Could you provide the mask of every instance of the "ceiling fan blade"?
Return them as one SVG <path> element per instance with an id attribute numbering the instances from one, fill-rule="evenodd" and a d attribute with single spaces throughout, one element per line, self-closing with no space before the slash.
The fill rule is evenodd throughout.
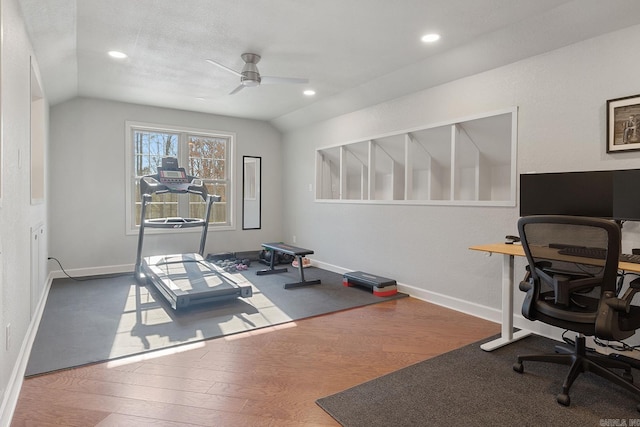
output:
<path id="1" fill-rule="evenodd" d="M 222 64 L 210 59 L 206 59 L 206 61 L 210 63 L 234 74 L 241 77 L 242 76 L 240 72 L 234 70 Z"/>
<path id="2" fill-rule="evenodd" d="M 229 93 L 229 95 L 232 95 L 237 93 L 245 87 L 244 85 L 240 84 L 239 86 L 234 89 L 234 90 Z"/>
<path id="3" fill-rule="evenodd" d="M 309 79 L 305 78 L 282 77 L 266 76 L 261 76 L 261 84 L 305 84 L 309 82 Z"/>

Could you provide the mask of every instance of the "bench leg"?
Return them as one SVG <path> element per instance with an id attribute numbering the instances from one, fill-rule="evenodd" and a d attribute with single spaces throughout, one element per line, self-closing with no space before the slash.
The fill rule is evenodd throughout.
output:
<path id="1" fill-rule="evenodd" d="M 261 275 L 276 274 L 286 272 L 289 270 L 285 267 L 284 268 L 272 269 L 266 269 L 260 270 L 256 272 L 256 275 Z"/>
<path id="2" fill-rule="evenodd" d="M 290 283 L 285 284 L 284 287 L 285 289 L 289 289 L 302 286 L 320 284 L 321 280 L 317 279 L 317 280 L 306 281 L 304 275 L 303 263 L 302 258 L 304 257 L 298 254 L 298 267 L 300 278 L 300 282 Z"/>
<path id="3" fill-rule="evenodd" d="M 276 274 L 286 272 L 289 270 L 285 267 L 276 269 L 275 267 L 275 263 L 276 251 L 272 250 L 271 251 L 271 257 L 269 265 L 269 268 L 267 269 L 260 270 L 255 273 L 258 275 Z"/>
<path id="4" fill-rule="evenodd" d="M 284 285 L 284 289 L 288 289 L 300 287 L 310 285 L 314 285 L 321 284 L 321 281 L 322 280 L 319 279 L 315 280 L 305 281 L 290 283 L 288 283 Z"/>
<path id="5" fill-rule="evenodd" d="M 304 282 L 305 280 L 304 275 L 303 260 L 303 256 L 297 256 L 298 260 L 298 267 L 300 278 L 301 278 L 301 282 Z"/>

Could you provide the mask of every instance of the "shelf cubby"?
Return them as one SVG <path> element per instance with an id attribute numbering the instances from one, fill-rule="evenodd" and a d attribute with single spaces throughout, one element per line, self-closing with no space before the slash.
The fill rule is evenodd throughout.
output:
<path id="1" fill-rule="evenodd" d="M 517 126 L 517 108 L 480 115 L 451 122 L 416 128 L 318 149 L 316 153 L 316 200 L 373 203 L 515 205 L 515 169 Z"/>

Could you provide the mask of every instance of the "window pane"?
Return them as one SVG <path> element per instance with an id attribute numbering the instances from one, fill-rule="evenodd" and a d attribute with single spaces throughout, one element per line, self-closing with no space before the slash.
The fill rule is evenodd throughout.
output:
<path id="1" fill-rule="evenodd" d="M 227 208 L 226 203 L 217 203 L 212 207 L 212 211 L 210 221 L 212 223 L 227 223 Z"/>
<path id="2" fill-rule="evenodd" d="M 227 216 L 228 211 L 227 200 L 227 190 L 228 186 L 227 183 L 212 183 L 207 185 L 209 193 L 221 196 L 221 202 L 215 203 L 212 209 L 211 220 L 210 222 L 215 223 L 227 223 L 229 220 Z"/>
<path id="3" fill-rule="evenodd" d="M 206 185 L 210 195 L 211 194 L 221 196 L 221 202 L 227 202 L 227 184 L 225 183 L 210 183 Z"/>
<path id="4" fill-rule="evenodd" d="M 141 205 L 140 192 L 139 177 L 157 173 L 157 167 L 161 166 L 162 158 L 168 156 L 177 157 L 178 153 L 178 147 L 179 135 L 174 133 L 162 132 L 143 130 L 133 130 L 134 152 L 134 172 L 136 176 L 136 183 L 134 191 L 135 203 L 134 218 L 136 226 L 140 224 Z M 178 216 L 177 194 L 163 196 L 153 195 L 151 204 L 147 205 L 146 218 L 148 219 L 170 217 Z"/>
<path id="5" fill-rule="evenodd" d="M 178 142 L 179 138 L 178 134 L 138 130 L 134 130 L 134 164 L 136 176 L 143 176 L 157 173 L 157 167 L 161 165 L 162 158 L 168 156 L 177 157 L 178 153 Z"/>
<path id="6" fill-rule="evenodd" d="M 210 223 L 219 222 L 227 222 L 226 207 L 226 184 L 210 183 L 206 185 L 209 194 L 221 196 L 221 202 L 214 202 L 210 219 Z M 204 218 L 206 211 L 206 204 L 200 196 L 189 194 L 189 216 L 192 218 Z"/>
<path id="7" fill-rule="evenodd" d="M 177 203 L 167 203 L 153 204 L 153 203 L 147 206 L 148 218 L 159 218 L 178 217 L 178 207 Z"/>
<path id="8" fill-rule="evenodd" d="M 216 160 L 214 161 L 213 162 L 213 168 L 214 174 L 213 179 L 225 179 L 226 175 L 226 164 L 224 160 Z"/>
<path id="9" fill-rule="evenodd" d="M 188 173 L 202 179 L 226 179 L 226 165 L 225 161 L 228 142 L 228 138 L 214 137 L 208 137 L 193 135 L 188 135 L 189 155 L 189 164 Z"/>
<path id="10" fill-rule="evenodd" d="M 163 203 L 161 204 L 151 204 L 147 205 L 146 215 L 146 219 L 164 218 L 171 217 L 178 217 L 178 203 L 170 204 L 172 203 Z M 135 211 L 136 218 L 135 223 L 136 225 L 140 225 L 141 204 L 136 204 Z"/>
<path id="11" fill-rule="evenodd" d="M 174 217 L 178 216 L 178 199 L 179 195 L 174 193 L 166 193 L 161 195 L 155 194 L 152 195 L 151 203 L 147 206 L 146 215 L 146 219 L 162 218 L 167 217 Z M 134 216 L 135 225 L 140 225 L 141 204 L 139 180 L 135 184 L 135 205 Z"/>

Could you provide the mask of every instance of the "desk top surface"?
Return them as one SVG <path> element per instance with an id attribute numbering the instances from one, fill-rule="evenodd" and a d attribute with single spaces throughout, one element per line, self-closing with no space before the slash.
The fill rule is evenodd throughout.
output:
<path id="1" fill-rule="evenodd" d="M 493 253 L 497 253 L 525 257 L 524 251 L 521 244 L 492 243 L 492 244 L 475 245 L 468 249 L 474 250 Z"/>
<path id="2" fill-rule="evenodd" d="M 507 255 L 524 257 L 525 255 L 521 244 L 493 243 L 491 244 L 475 245 L 469 248 L 469 249 L 478 251 L 503 254 Z M 640 264 L 619 261 L 618 267 L 622 270 L 636 273 L 640 273 Z"/>

